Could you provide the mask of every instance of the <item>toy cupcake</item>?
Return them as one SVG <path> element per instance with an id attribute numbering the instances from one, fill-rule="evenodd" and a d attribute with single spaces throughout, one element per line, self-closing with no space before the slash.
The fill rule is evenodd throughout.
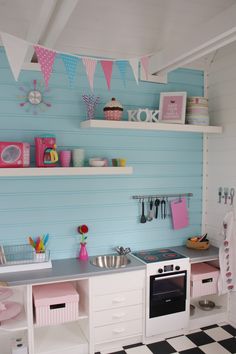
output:
<path id="1" fill-rule="evenodd" d="M 117 120 L 115 121 L 121 120 L 123 109 L 123 108 L 120 102 L 118 101 L 113 97 L 105 106 L 103 110 L 104 111 L 104 115 L 106 120 Z"/>

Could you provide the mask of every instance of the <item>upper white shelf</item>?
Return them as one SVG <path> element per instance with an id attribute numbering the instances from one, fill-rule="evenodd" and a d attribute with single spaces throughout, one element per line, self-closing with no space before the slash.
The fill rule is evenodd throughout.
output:
<path id="1" fill-rule="evenodd" d="M 62 168 L 64 167 L 41 168 L 33 167 L 31 168 L 0 168 L 0 177 L 33 176 L 62 176 L 93 175 L 128 175 L 133 173 L 133 167 L 68 167 Z"/>
<path id="2" fill-rule="evenodd" d="M 146 122 L 121 121 L 99 120 L 93 119 L 95 120 L 88 120 L 81 122 L 81 128 L 104 128 L 123 129 L 146 130 L 168 131 L 185 132 L 208 133 L 222 133 L 222 127 L 218 126 L 203 126 L 183 124 L 156 123 Z"/>

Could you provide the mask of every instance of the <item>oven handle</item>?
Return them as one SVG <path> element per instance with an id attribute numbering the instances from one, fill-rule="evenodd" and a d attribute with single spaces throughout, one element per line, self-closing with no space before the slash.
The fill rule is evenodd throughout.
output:
<path id="1" fill-rule="evenodd" d="M 165 279 L 177 278 L 178 277 L 185 276 L 185 273 L 180 273 L 178 274 L 169 275 L 165 276 L 155 277 L 154 280 L 157 281 L 155 280 L 159 281 Z"/>

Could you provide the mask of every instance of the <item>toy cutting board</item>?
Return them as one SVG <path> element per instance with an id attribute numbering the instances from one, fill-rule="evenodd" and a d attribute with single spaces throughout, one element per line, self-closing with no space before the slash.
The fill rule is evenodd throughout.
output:
<path id="1" fill-rule="evenodd" d="M 172 220 L 173 228 L 176 230 L 184 228 L 188 226 L 189 224 L 189 218 L 188 211 L 185 198 L 180 198 L 182 199 L 179 199 L 171 201 L 170 206 L 171 206 Z"/>

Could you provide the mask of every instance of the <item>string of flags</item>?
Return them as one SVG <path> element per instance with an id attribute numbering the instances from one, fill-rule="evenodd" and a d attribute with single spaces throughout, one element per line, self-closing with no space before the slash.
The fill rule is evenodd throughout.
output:
<path id="1" fill-rule="evenodd" d="M 64 64 L 70 86 L 72 85 L 75 79 L 77 66 L 80 60 L 81 60 L 84 66 L 85 70 L 91 90 L 93 91 L 95 70 L 99 61 L 102 68 L 109 91 L 111 87 L 111 81 L 114 64 L 116 64 L 125 86 L 127 68 L 130 66 L 132 70 L 137 86 L 139 83 L 139 62 L 143 69 L 146 79 L 148 78 L 149 55 L 138 58 L 124 59 L 102 59 L 82 56 L 61 52 L 38 45 L 29 42 L 5 32 L 0 32 L 1 37 L 6 53 L 12 73 L 17 82 L 21 70 L 29 47 L 33 45 L 44 80 L 46 89 L 48 86 L 53 69 L 54 62 L 56 57 L 60 57 Z"/>

